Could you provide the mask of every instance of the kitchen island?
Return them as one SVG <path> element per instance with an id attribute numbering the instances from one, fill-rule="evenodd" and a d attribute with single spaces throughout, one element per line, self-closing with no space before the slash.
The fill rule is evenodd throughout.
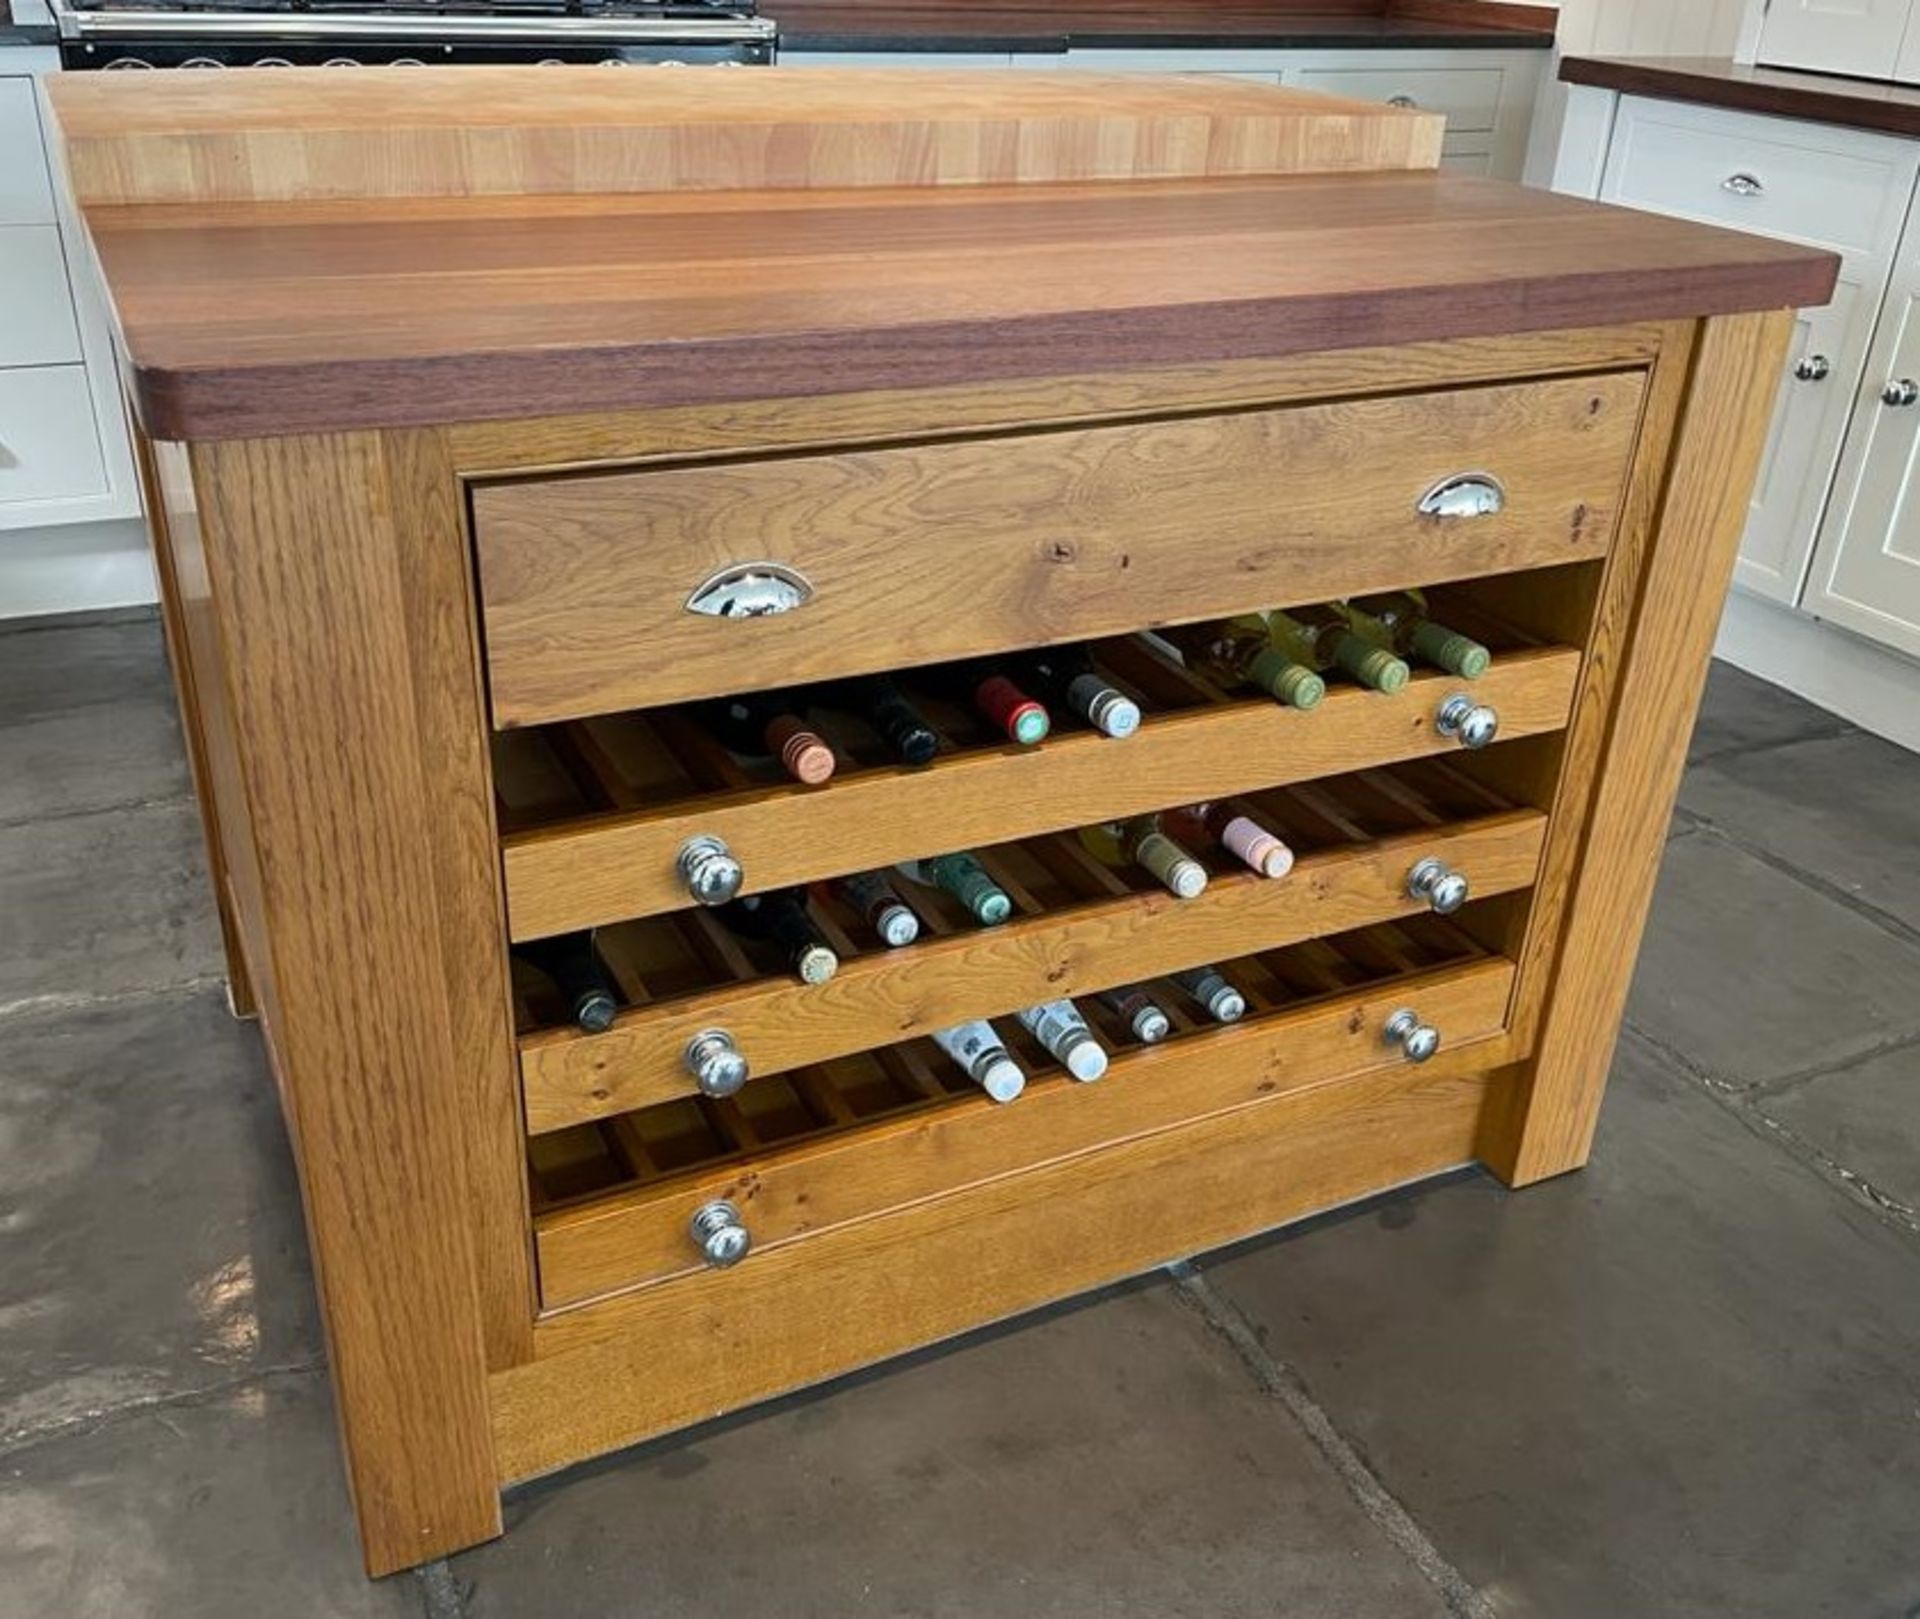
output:
<path id="1" fill-rule="evenodd" d="M 368 1568 L 400 1569 L 500 1532 L 500 1487 L 1384 1188 L 1477 1160 L 1517 1187 L 1584 1162 L 1790 316 L 1831 289 L 1829 255 L 1437 172 L 1437 118 L 1251 85 L 1072 75 L 638 75 L 474 68 L 389 75 L 97 76 L 52 87 L 66 162 L 116 304 L 176 667 L 240 1011 L 258 1013 L 295 1143 Z"/>

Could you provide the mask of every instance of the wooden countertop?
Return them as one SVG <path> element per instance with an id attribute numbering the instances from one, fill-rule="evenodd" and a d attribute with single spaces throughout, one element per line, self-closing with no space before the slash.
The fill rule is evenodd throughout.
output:
<path id="1" fill-rule="evenodd" d="M 1568 57 L 1561 64 L 1560 77 L 1567 82 L 1613 89 L 1629 94 L 1721 106 L 1766 114 L 1830 123 L 1920 138 L 1920 89 L 1805 72 L 1743 65 L 1724 58 L 1685 57 L 1652 58 Z"/>
<path id="2" fill-rule="evenodd" d="M 161 439 L 222 438 L 962 382 L 1815 304 L 1830 296 L 1837 260 L 1819 251 L 1455 174 L 1397 173 L 920 189 L 93 206 L 88 218 L 118 310 L 136 398 L 149 431 Z"/>

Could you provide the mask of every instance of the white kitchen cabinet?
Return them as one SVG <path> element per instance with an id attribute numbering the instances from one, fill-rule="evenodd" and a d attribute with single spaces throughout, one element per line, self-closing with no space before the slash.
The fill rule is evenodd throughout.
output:
<path id="1" fill-rule="evenodd" d="M 32 79 L 22 77 L 0 78 L 0 226 L 51 224 L 55 218 L 53 195 L 42 142 Z"/>
<path id="2" fill-rule="evenodd" d="M 82 353 L 59 229 L 50 224 L 0 226 L 0 274 L 4 274 L 5 297 L 0 298 L 0 367 L 37 366 L 81 361 Z"/>
<path id="3" fill-rule="evenodd" d="M 79 364 L 0 370 L 0 511 L 21 526 L 28 526 L 38 511 L 78 499 L 105 494 L 107 486 L 105 460 L 94 418 L 94 404 L 85 368 Z"/>
<path id="4" fill-rule="evenodd" d="M 1915 0 L 1768 0 L 1760 25 L 1757 55 L 1761 63 L 1866 78 L 1883 77 L 1908 45 Z"/>
<path id="5" fill-rule="evenodd" d="M 1602 200 L 1824 246 L 1842 255 L 1841 281 L 1830 306 L 1802 313 L 1783 379 L 1779 403 L 1736 570 L 1741 586 L 1790 605 L 1799 601 L 1845 434 L 1868 368 L 1868 351 L 1920 170 L 1920 144 L 1889 136 L 1716 108 L 1624 97 L 1611 122 L 1597 190 Z"/>

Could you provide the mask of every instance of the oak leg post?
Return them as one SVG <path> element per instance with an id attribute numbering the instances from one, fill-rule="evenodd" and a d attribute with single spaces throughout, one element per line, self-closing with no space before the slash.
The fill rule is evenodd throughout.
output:
<path id="1" fill-rule="evenodd" d="M 1588 1156 L 1724 598 L 1743 530 L 1792 323 L 1791 311 L 1714 318 L 1702 324 L 1659 508 L 1655 541 L 1638 586 L 1628 658 L 1618 683 L 1549 998 L 1530 1061 L 1506 1072 L 1481 1132 L 1480 1157 L 1510 1185 L 1525 1185 L 1581 1166 Z"/>
<path id="2" fill-rule="evenodd" d="M 267 1029 L 294 1138 L 331 1353 L 347 1460 L 369 1571 L 387 1573 L 497 1535 L 500 1519 L 487 1390 L 488 1371 L 524 1354 L 533 1314 L 506 969 L 477 670 L 454 479 L 431 434 L 358 434 L 197 445 L 192 454 L 213 610 L 219 622 L 234 750 L 257 860 Z"/>

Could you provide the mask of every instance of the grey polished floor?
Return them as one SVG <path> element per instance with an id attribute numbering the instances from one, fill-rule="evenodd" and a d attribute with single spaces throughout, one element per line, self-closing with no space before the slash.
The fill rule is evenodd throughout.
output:
<path id="1" fill-rule="evenodd" d="M 1914 1619 L 1920 1591 L 1920 762 L 1725 667 L 1715 673 L 1592 1168 L 1517 1197 L 1471 1174 L 1340 1213 L 769 1409 L 571 1471 L 511 1497 L 508 1538 L 417 1574 L 369 1584 L 358 1574 L 289 1159 L 252 1030 L 229 1019 L 156 627 L 143 620 L 0 632 L 0 1617 L 364 1615 L 536 1619 L 554 1615 L 1081 1619 L 1483 1615 Z"/>

